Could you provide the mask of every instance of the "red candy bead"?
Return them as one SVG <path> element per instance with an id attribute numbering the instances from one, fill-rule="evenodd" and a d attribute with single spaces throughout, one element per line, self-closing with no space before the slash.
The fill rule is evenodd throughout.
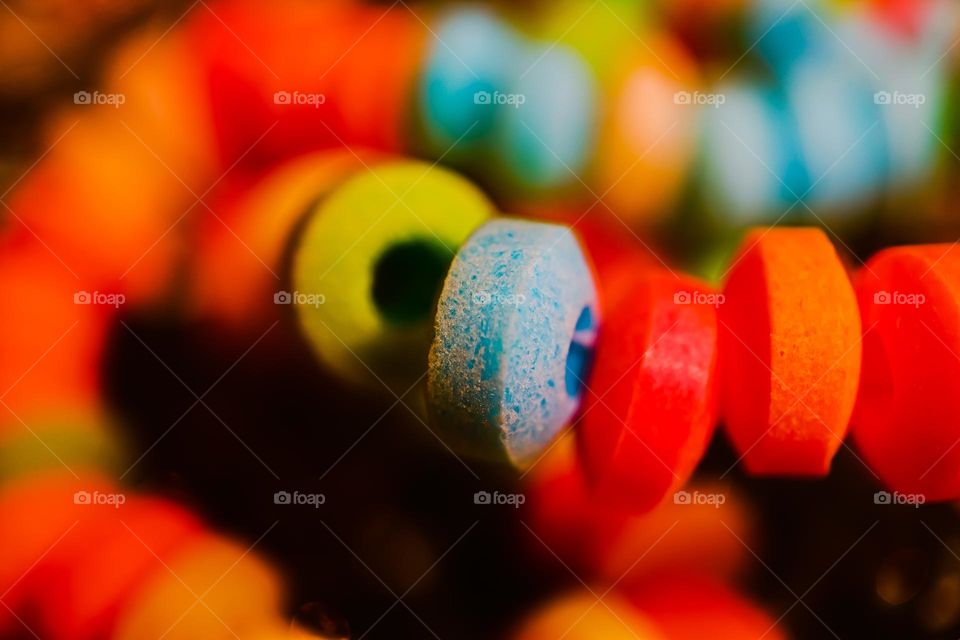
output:
<path id="1" fill-rule="evenodd" d="M 642 587 L 631 589 L 628 599 L 670 640 L 699 640 L 706 637 L 715 640 L 756 640 L 760 638 L 771 640 L 785 640 L 787 635 L 780 620 L 776 620 L 750 600 L 713 578 L 692 574 L 673 574 L 658 577 L 647 582 Z"/>
<path id="2" fill-rule="evenodd" d="M 155 573 L 168 571 L 164 564 L 170 555 L 202 531 L 201 523 L 186 510 L 165 501 L 117 493 L 131 502 L 118 506 L 89 504 L 77 523 L 35 568 L 31 581 L 36 587 L 37 628 L 50 639 L 77 640 L 107 637 L 133 591 Z"/>
<path id="3" fill-rule="evenodd" d="M 272 3 L 246 2 L 215 2 L 199 11 L 186 28 L 194 42 L 197 64 L 207 84 L 222 163 L 227 166 L 243 158 L 246 164 L 264 166 L 306 152 L 348 144 L 384 150 L 399 150 L 403 144 L 405 110 L 428 30 L 404 7 L 383 7 L 345 1 Z"/>
<path id="4" fill-rule="evenodd" d="M 949 244 L 892 248 L 874 255 L 860 274 L 857 288 L 864 333 L 864 365 L 861 385 L 853 421 L 854 439 L 864 459 L 890 489 L 904 493 L 921 494 L 929 501 L 960 498 L 960 250 Z"/>
<path id="5" fill-rule="evenodd" d="M 578 429 L 586 473 L 599 493 L 643 511 L 652 508 L 686 481 L 705 451 L 716 421 L 716 305 L 721 298 L 701 281 L 659 270 L 649 270 L 637 275 L 607 313 L 590 382 L 589 400 Z"/>

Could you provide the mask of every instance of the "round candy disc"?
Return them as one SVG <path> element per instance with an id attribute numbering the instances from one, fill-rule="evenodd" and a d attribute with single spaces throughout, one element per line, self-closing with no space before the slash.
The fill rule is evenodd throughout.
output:
<path id="1" fill-rule="evenodd" d="M 295 306 L 302 326 L 317 354 L 334 372 L 349 380 L 375 382 L 375 377 L 403 392 L 424 373 L 431 334 L 435 299 L 454 254 L 467 236 L 491 214 L 491 205 L 477 188 L 450 171 L 417 162 L 393 162 L 373 166 L 349 179 L 322 200 L 311 215 L 295 251 L 293 271 L 293 289 L 283 301 Z"/>
<path id="2" fill-rule="evenodd" d="M 521 624 L 513 636 L 514 640 L 555 640 L 560 637 L 569 640 L 590 640 L 601 638 L 612 640 L 666 640 L 649 620 L 626 600 L 615 593 L 605 595 L 602 602 L 586 588 L 557 597 L 529 615 Z"/>
<path id="3" fill-rule="evenodd" d="M 762 474 L 824 475 L 846 433 L 859 382 L 861 355 L 861 326 L 854 291 L 842 264 L 825 233 L 816 228 L 769 228 L 752 230 L 743 241 L 724 288 L 725 303 L 719 306 L 719 345 L 722 409 L 726 430 L 749 472 Z"/>
<path id="4" fill-rule="evenodd" d="M 422 131 L 426 148 L 432 155 L 449 154 L 456 158 L 463 158 L 480 147 L 486 137 L 493 132 L 498 111 L 493 104 L 497 96 L 505 93 L 510 82 L 511 70 L 520 49 L 517 33 L 492 12 L 476 7 L 462 7 L 449 10 L 439 15 L 433 27 L 436 37 L 427 53 L 420 81 L 417 108 L 418 126 Z"/>
<path id="5" fill-rule="evenodd" d="M 599 137 L 598 149 L 594 158 L 598 192 L 605 195 L 612 208 L 628 222 L 647 223 L 666 212 L 681 188 L 695 150 L 695 123 L 698 107 L 682 100 L 695 83 L 695 65 L 680 43 L 665 35 L 655 37 L 651 35 L 644 38 L 651 46 L 636 44 L 620 53 L 624 61 L 619 65 Z"/>
<path id="6" fill-rule="evenodd" d="M 496 114 L 497 124 L 494 143 L 498 167 L 502 168 L 506 182 L 524 191 L 553 188 L 577 182 L 577 175 L 585 166 L 594 138 L 593 124 L 596 120 L 596 96 L 598 89 L 594 75 L 577 51 L 565 46 L 553 44 L 523 51 L 515 60 L 510 84 L 493 93 L 491 104 L 484 106 Z"/>
<path id="7" fill-rule="evenodd" d="M 763 637 L 772 640 L 786 640 L 787 636 L 784 625 L 749 599 L 718 580 L 700 574 L 679 572 L 660 576 L 630 590 L 629 600 L 645 615 L 671 640 L 699 640 L 706 637 L 728 640 L 756 640 Z"/>
<path id="8" fill-rule="evenodd" d="M 864 332 L 863 374 L 852 428 L 858 449 L 867 463 L 891 490 L 906 494 L 921 494 L 929 501 L 960 498 L 960 361 L 957 357 L 960 352 L 960 256 L 950 244 L 891 248 L 875 255 L 859 275 L 858 292 Z"/>
<path id="9" fill-rule="evenodd" d="M 89 516 L 78 522 L 38 564 L 34 579 L 37 615 L 44 637 L 63 640 L 93 639 L 107 637 L 133 590 L 137 589 L 143 581 L 158 571 L 166 571 L 163 559 L 201 530 L 201 525 L 194 516 L 182 508 L 162 500 L 137 498 L 128 494 L 120 494 L 131 501 L 120 506 L 88 504 Z"/>
<path id="10" fill-rule="evenodd" d="M 714 95 L 715 103 L 700 107 L 702 177 L 706 208 L 717 218 L 737 223 L 750 222 L 780 217 L 795 200 L 809 189 L 809 180 L 797 134 L 796 123 L 781 92 L 761 90 L 751 86 L 731 86 L 719 87 Z M 692 101 L 696 94 L 689 94 Z"/>
<path id="11" fill-rule="evenodd" d="M 168 640 L 228 640 L 246 637 L 257 629 L 267 627 L 273 622 L 281 606 L 282 592 L 279 576 L 246 546 L 209 535 L 202 535 L 164 559 L 166 566 L 159 566 L 131 596 L 111 637 L 115 640 L 139 640 L 161 636 Z M 203 603 L 196 601 L 202 595 Z"/>
<path id="12" fill-rule="evenodd" d="M 498 450 L 517 465 L 537 455 L 572 417 L 578 408 L 595 336 L 598 317 L 593 280 L 578 243 L 568 228 L 556 225 L 501 219 L 484 224 L 461 248 L 446 279 L 438 306 L 435 335 L 429 358 L 428 396 L 435 419 L 452 440 L 475 450 Z"/>
<path id="13" fill-rule="evenodd" d="M 717 333 L 716 310 L 723 299 L 704 282 L 658 270 L 638 274 L 614 307 L 605 310 L 604 331 L 599 340 L 584 413 L 578 427 L 585 469 L 596 491 L 639 510 L 649 510 L 687 481 L 705 451 L 716 422 L 716 353 Z"/>

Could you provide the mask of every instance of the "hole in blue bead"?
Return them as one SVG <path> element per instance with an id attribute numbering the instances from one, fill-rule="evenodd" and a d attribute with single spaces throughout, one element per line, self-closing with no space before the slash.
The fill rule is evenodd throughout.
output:
<path id="1" fill-rule="evenodd" d="M 389 322 L 400 325 L 406 325 L 418 323 L 429 318 L 452 259 L 451 253 L 437 242 L 424 239 L 416 239 L 398 243 L 385 250 L 375 265 L 372 292 L 373 301 L 380 312 Z"/>
<path id="2" fill-rule="evenodd" d="M 570 343 L 566 360 L 565 381 L 566 392 L 572 398 L 578 397 L 582 392 L 592 359 L 593 353 L 593 347 L 583 344 L 583 333 L 592 331 L 594 325 L 593 316 L 590 307 L 583 307 L 575 326 L 575 331 Z"/>

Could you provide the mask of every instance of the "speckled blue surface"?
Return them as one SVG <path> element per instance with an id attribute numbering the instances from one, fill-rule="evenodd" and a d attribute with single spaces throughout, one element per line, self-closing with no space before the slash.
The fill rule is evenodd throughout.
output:
<path id="1" fill-rule="evenodd" d="M 455 444 L 464 447 L 498 453 L 520 467 L 541 452 L 572 418 L 580 403 L 599 318 L 593 277 L 575 236 L 564 226 L 500 218 L 478 229 L 460 249 L 447 276 L 438 305 L 436 331 L 429 358 L 428 398 L 433 419 Z"/>

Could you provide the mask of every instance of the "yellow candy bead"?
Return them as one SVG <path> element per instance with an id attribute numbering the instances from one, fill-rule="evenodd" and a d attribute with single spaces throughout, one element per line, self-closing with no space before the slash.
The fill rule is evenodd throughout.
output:
<path id="1" fill-rule="evenodd" d="M 347 180 L 317 206 L 305 228 L 294 259 L 292 296 L 303 328 L 319 357 L 333 372 L 352 382 L 375 382 L 376 378 L 403 392 L 425 372 L 432 329 L 435 301 L 455 253 L 471 232 L 492 215 L 492 206 L 481 191 L 455 173 L 425 163 L 405 161 L 376 165 Z"/>

